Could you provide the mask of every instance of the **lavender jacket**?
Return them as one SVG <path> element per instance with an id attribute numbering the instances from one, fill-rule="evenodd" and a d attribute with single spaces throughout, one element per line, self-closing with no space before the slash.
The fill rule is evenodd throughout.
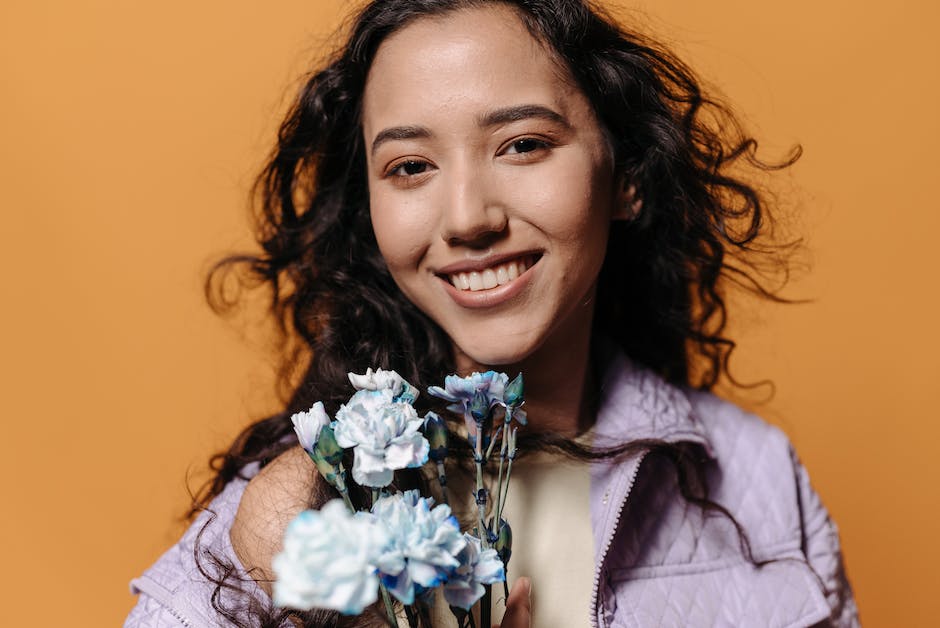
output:
<path id="1" fill-rule="evenodd" d="M 618 356 L 607 369 L 595 431 L 597 444 L 621 443 L 630 438 L 696 443 L 707 458 L 710 498 L 724 506 L 744 528 L 755 561 L 774 560 L 758 568 L 744 556 L 738 532 L 728 518 L 690 505 L 679 495 L 671 465 L 658 456 L 641 453 L 624 460 L 594 464 L 591 470 L 591 512 L 594 535 L 595 573 L 590 617 L 584 623 L 599 628 L 662 626 L 727 626 L 792 627 L 817 625 L 858 626 L 857 610 L 843 568 L 836 528 L 812 487 L 786 436 L 778 429 L 710 394 L 676 388 Z M 210 510 L 201 514 L 180 541 L 130 586 L 140 596 L 124 627 L 218 626 L 227 623 L 212 607 L 213 586 L 200 572 L 194 554 L 197 536 L 202 533 L 197 552 L 220 556 L 241 570 L 243 588 L 259 599 L 266 600 L 265 593 L 243 572 L 227 535 L 247 480 L 236 479 L 213 501 Z M 224 589 L 220 591 L 222 605 L 237 606 L 240 601 Z M 245 476 L 253 475 L 257 468 L 248 468 Z"/>

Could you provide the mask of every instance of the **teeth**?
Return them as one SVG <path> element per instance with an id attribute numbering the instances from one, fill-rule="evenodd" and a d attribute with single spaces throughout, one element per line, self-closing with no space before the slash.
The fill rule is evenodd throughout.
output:
<path id="1" fill-rule="evenodd" d="M 511 282 L 525 272 L 531 265 L 531 258 L 525 258 L 508 262 L 480 271 L 472 271 L 468 273 L 456 273 L 449 276 L 450 281 L 454 287 L 460 290 L 476 291 L 489 289 Z"/>
<path id="2" fill-rule="evenodd" d="M 495 272 L 491 269 L 485 269 L 482 273 L 482 283 L 484 289 L 488 289 L 496 287 L 498 285 L 497 280 L 497 276 Z"/>
<path id="3" fill-rule="evenodd" d="M 480 273 L 474 271 L 469 273 L 469 289 L 473 291 L 477 291 L 483 289 L 483 283 L 481 278 Z"/>

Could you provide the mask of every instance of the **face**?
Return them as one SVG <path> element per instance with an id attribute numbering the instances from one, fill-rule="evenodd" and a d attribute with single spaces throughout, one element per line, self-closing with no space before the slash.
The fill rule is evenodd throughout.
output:
<path id="1" fill-rule="evenodd" d="M 418 307 L 441 326 L 453 341 L 460 370 L 520 363 L 589 337 L 596 280 L 604 258 L 610 222 L 619 199 L 610 152 L 587 99 L 543 46 L 533 38 L 511 8 L 493 7 L 453 12 L 442 17 L 420 19 L 389 37 L 380 46 L 367 80 L 363 106 L 363 130 L 367 155 L 371 216 L 379 248 L 398 287 Z"/>

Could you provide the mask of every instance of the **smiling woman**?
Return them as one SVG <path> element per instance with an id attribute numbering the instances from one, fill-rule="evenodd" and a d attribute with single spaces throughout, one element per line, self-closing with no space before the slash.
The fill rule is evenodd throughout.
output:
<path id="1" fill-rule="evenodd" d="M 215 625 L 222 619 L 241 626 L 374 625 L 381 613 L 349 618 L 324 609 L 274 608 L 270 598 L 271 567 L 289 519 L 307 507 L 317 508 L 339 493 L 318 479 L 308 458 L 291 445 L 292 417 L 322 400 L 331 414 L 348 395 L 347 372 L 392 368 L 423 389 L 454 370 L 464 375 L 491 368 L 525 374 L 525 405 L 530 421 L 515 479 L 512 589 L 501 626 L 746 625 L 856 625 L 855 604 L 843 570 L 837 532 L 783 433 L 708 392 L 725 371 L 733 342 L 725 336 L 724 281 L 747 279 L 748 262 L 775 249 L 763 241 L 767 217 L 762 196 L 737 174 L 741 168 L 774 169 L 760 161 L 728 111 L 703 95 L 693 74 L 667 51 L 578 0 L 378 0 L 365 5 L 337 57 L 311 76 L 282 127 L 276 152 L 259 180 L 263 203 L 258 230 L 261 253 L 224 260 L 212 277 L 247 261 L 248 280 L 262 279 L 273 290 L 273 309 L 299 346 L 285 357 L 285 373 L 295 390 L 285 412 L 252 424 L 219 460 L 217 476 L 201 497 L 190 532 L 132 586 L 142 595 L 128 626 Z M 427 487 L 430 478 L 416 469 L 395 471 L 396 487 Z M 471 509 L 474 496 L 458 481 L 451 489 L 454 510 Z M 346 497 L 355 508 L 368 504 L 370 492 L 352 482 Z M 424 601 L 435 626 L 455 622 L 431 599 Z M 452 426 L 456 451 L 469 452 L 459 426 Z"/>
<path id="2" fill-rule="evenodd" d="M 364 92 L 362 124 L 366 145 L 373 145 L 368 157 L 370 212 L 378 246 L 394 280 L 406 297 L 441 327 L 453 343 L 458 371 L 467 372 L 497 365 L 532 376 L 554 356 L 565 354 L 577 372 L 587 365 L 596 281 L 604 258 L 612 218 L 628 216 L 627 182 L 615 175 L 612 152 L 589 101 L 542 43 L 532 37 L 510 7 L 500 6 L 418 22 L 384 40 L 372 65 Z M 567 415 L 569 432 L 576 431 L 577 413 Z"/>

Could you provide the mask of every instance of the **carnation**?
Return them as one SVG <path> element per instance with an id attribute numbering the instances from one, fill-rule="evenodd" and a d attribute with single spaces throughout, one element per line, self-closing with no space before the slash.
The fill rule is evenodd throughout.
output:
<path id="1" fill-rule="evenodd" d="M 376 488 L 385 487 L 391 483 L 394 470 L 421 466 L 428 460 L 429 444 L 420 431 L 423 421 L 409 403 L 395 399 L 392 391 L 386 388 L 378 390 L 358 390 L 336 414 L 335 435 L 337 443 L 344 448 L 354 448 L 353 478 L 361 485 Z"/>
<path id="2" fill-rule="evenodd" d="M 360 375 L 351 372 L 347 374 L 350 383 L 358 390 L 379 390 L 386 389 L 391 390 L 396 400 L 413 403 L 418 395 L 418 391 L 394 370 L 372 369 L 368 368 L 365 374 Z"/>
<path id="3" fill-rule="evenodd" d="M 375 566 L 389 537 L 384 527 L 378 524 L 373 516 L 367 513 L 351 514 L 341 500 L 331 500 L 318 511 L 308 510 L 301 513 L 288 526 L 285 534 L 283 551 L 274 558 L 273 567 L 276 577 L 273 592 L 274 605 L 304 610 L 315 608 L 332 609 L 348 615 L 360 614 L 365 608 L 377 600 L 379 582 Z"/>
<path id="4" fill-rule="evenodd" d="M 309 452 L 313 452 L 320 435 L 322 428 L 330 424 L 330 420 L 325 410 L 323 403 L 318 401 L 311 407 L 309 411 L 296 413 L 291 416 L 291 420 L 293 424 L 295 432 L 302 447 Z"/>
<path id="5" fill-rule="evenodd" d="M 383 582 L 391 593 L 404 604 L 412 604 L 416 594 L 439 585 L 446 579 L 447 575 L 459 567 L 457 555 L 461 553 L 467 543 L 449 506 L 443 504 L 432 507 L 434 501 L 419 496 L 418 491 L 412 490 L 379 499 L 373 507 L 372 514 L 385 526 L 389 541 L 378 561 Z"/>
<path id="6" fill-rule="evenodd" d="M 445 599 L 449 605 L 468 610 L 485 594 L 484 585 L 505 581 L 505 571 L 503 563 L 499 558 L 495 549 L 482 549 L 481 540 L 465 532 L 466 545 L 458 556 L 459 566 L 449 574 L 443 589 Z"/>

